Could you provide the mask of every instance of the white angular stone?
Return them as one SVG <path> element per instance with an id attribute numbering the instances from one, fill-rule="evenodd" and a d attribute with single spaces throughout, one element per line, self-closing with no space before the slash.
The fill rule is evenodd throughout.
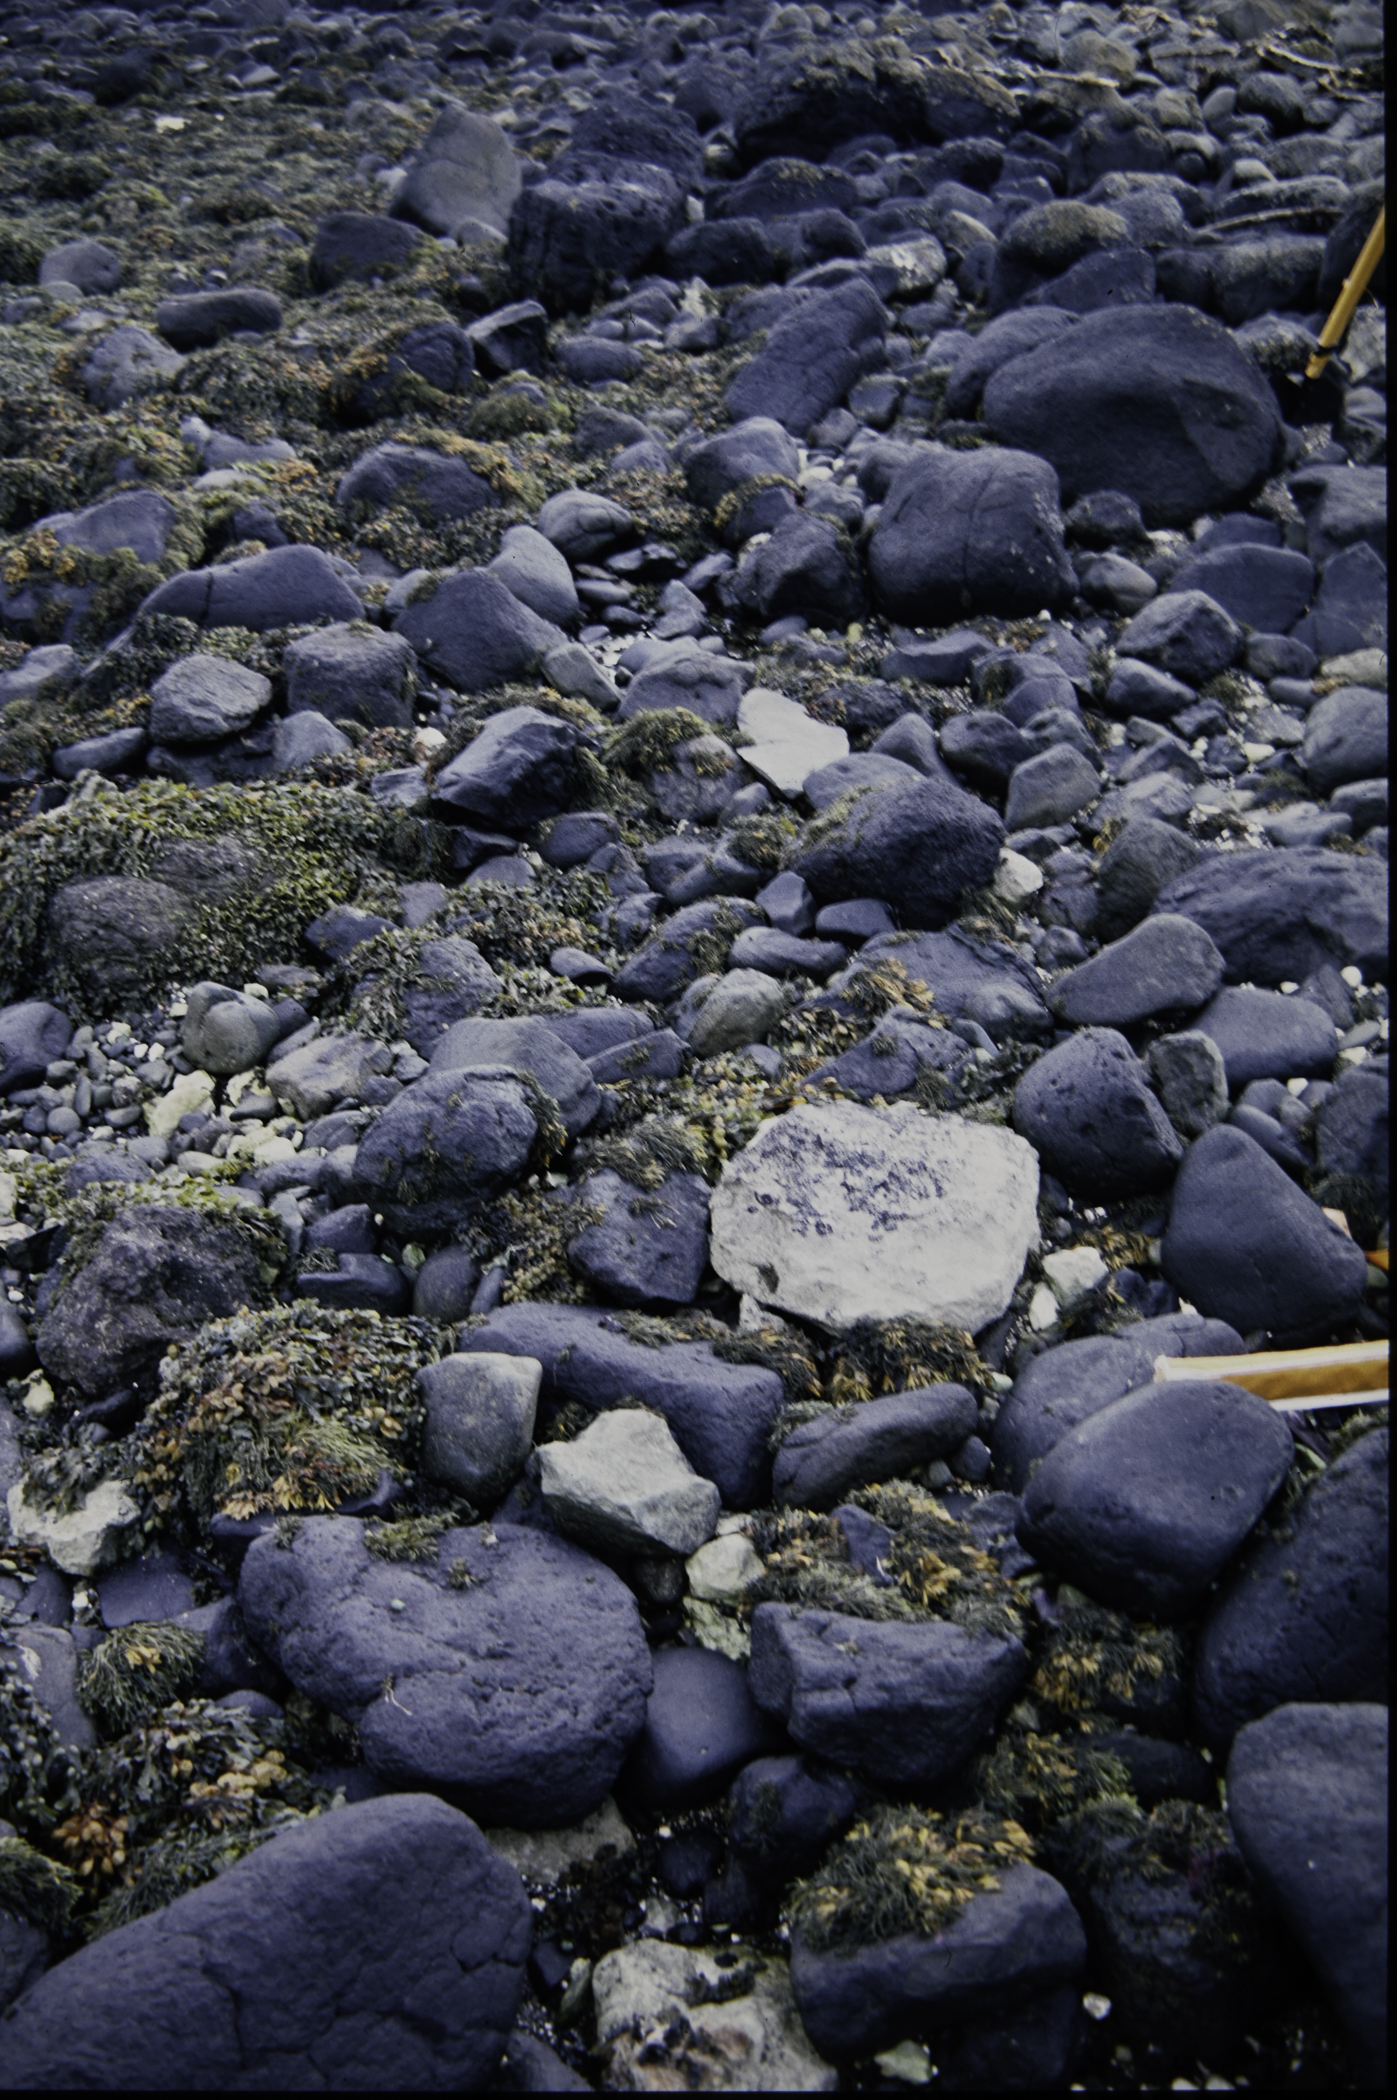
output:
<path id="1" fill-rule="evenodd" d="M 798 795 L 808 775 L 849 754 L 848 738 L 843 730 L 816 721 L 796 702 L 772 690 L 754 686 L 739 704 L 738 725 L 754 742 L 741 750 L 742 760 L 781 795 Z"/>
<path id="2" fill-rule="evenodd" d="M 612 2090 L 660 2090 L 833 2091 L 838 2074 L 815 2053 L 798 2017 L 786 1963 L 744 1952 L 737 1965 L 719 1968 L 716 1950 L 686 1948 L 650 1938 L 621 1947 L 598 1962 L 592 1980 L 599 2042 L 612 2050 L 605 2085 Z M 739 1986 L 750 1978 L 749 1990 L 739 1994 Z"/>
<path id="3" fill-rule="evenodd" d="M 184 1114 L 202 1113 L 212 1107 L 214 1088 L 214 1078 L 206 1071 L 197 1070 L 176 1077 L 167 1092 L 146 1104 L 144 1114 L 148 1133 L 153 1136 L 167 1137 L 173 1134 Z"/>
<path id="4" fill-rule="evenodd" d="M 717 1486 L 695 1474 L 662 1417 L 637 1409 L 617 1409 L 601 1414 L 575 1441 L 539 1446 L 540 1485 L 545 1501 L 560 1528 L 590 1547 L 641 1554 L 661 1551 L 688 1556 L 713 1535 L 721 1505 Z"/>
<path id="5" fill-rule="evenodd" d="M 1095 1288 L 1108 1275 L 1108 1266 L 1098 1249 L 1084 1246 L 1059 1250 L 1044 1257 L 1042 1266 L 1045 1278 L 1057 1302 L 1065 1307 Z"/>
<path id="6" fill-rule="evenodd" d="M 1042 870 L 1034 861 L 1006 847 L 1001 852 L 993 886 L 995 893 L 1007 902 L 1016 906 L 1035 894 L 1042 888 L 1045 878 Z"/>
<path id="7" fill-rule="evenodd" d="M 701 1600 L 737 1604 L 746 1585 L 762 1572 L 762 1563 L 748 1538 L 738 1531 L 714 1538 L 698 1549 L 686 1562 L 689 1595 Z"/>
<path id="8" fill-rule="evenodd" d="M 766 1303 L 839 1329 L 865 1318 L 920 1317 L 976 1331 L 1005 1311 L 1037 1235 L 1038 1159 L 1031 1146 L 1009 1131 L 903 1105 L 877 1109 L 848 1102 L 807 1103 L 763 1124 L 747 1147 L 727 1166 L 711 1200 L 711 1260 L 724 1280 Z"/>
<path id="9" fill-rule="evenodd" d="M 7 1493 L 7 1508 L 12 1536 L 17 1544 L 42 1546 L 57 1567 L 74 1576 L 89 1576 L 114 1557 L 121 1533 L 139 1518 L 139 1508 L 122 1480 L 103 1480 L 84 1497 L 75 1509 L 66 1513 L 36 1508 L 26 1499 L 24 1482 L 16 1482 Z"/>

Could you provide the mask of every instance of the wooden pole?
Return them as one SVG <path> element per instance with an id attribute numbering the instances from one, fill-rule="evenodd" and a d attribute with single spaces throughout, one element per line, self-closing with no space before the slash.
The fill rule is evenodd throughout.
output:
<path id="1" fill-rule="evenodd" d="M 1319 337 L 1319 346 L 1306 365 L 1306 377 L 1313 380 L 1321 376 L 1333 352 L 1344 336 L 1358 303 L 1384 251 L 1385 239 L 1385 207 L 1380 211 L 1374 227 L 1364 244 Z"/>

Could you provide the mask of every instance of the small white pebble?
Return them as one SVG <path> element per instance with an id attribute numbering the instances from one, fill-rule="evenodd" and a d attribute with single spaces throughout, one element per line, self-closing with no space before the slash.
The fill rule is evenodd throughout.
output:
<path id="1" fill-rule="evenodd" d="M 1349 965 L 1342 968 L 1339 973 L 1343 982 L 1352 989 L 1360 988 L 1363 983 L 1363 977 L 1361 969 L 1355 965 Z"/>
<path id="2" fill-rule="evenodd" d="M 1298 982 L 1293 980 L 1286 980 L 1281 983 L 1279 987 L 1280 991 L 1284 994 L 1293 994 L 1299 989 Z"/>

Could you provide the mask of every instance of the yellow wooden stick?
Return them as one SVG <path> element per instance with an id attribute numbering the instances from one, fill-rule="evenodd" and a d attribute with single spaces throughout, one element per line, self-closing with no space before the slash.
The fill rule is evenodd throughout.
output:
<path id="1" fill-rule="evenodd" d="M 1158 1357 L 1153 1368 L 1156 1383 L 1200 1378 L 1226 1381 L 1256 1393 L 1281 1411 L 1299 1411 L 1344 1405 L 1379 1405 L 1387 1402 L 1389 1345 L 1386 1340 L 1281 1351 L 1257 1352 L 1247 1355 L 1188 1358 Z"/>
<path id="2" fill-rule="evenodd" d="M 1380 211 L 1374 227 L 1364 244 L 1319 337 L 1319 347 L 1306 366 L 1306 378 L 1315 379 L 1321 376 L 1333 352 L 1344 336 L 1358 303 L 1384 251 L 1385 239 L 1385 207 Z"/>

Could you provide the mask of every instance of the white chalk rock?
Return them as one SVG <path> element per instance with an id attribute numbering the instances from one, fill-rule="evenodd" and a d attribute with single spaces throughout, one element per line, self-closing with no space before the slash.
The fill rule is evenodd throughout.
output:
<path id="1" fill-rule="evenodd" d="M 736 1289 L 784 1310 L 842 1329 L 860 1320 L 917 1316 L 975 1332 L 1005 1311 L 1037 1235 L 1038 1158 L 1030 1145 L 1007 1130 L 946 1116 L 932 1117 L 908 1105 L 877 1109 L 841 1101 L 803 1105 L 767 1122 L 725 1171 L 711 1199 L 711 1260 L 716 1271 Z"/>

